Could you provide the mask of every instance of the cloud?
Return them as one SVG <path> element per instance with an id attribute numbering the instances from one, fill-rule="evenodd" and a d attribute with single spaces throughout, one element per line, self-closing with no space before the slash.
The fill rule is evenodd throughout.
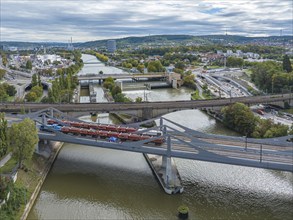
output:
<path id="1" fill-rule="evenodd" d="M 130 36 L 141 36 L 151 34 L 190 34 L 194 35 L 217 34 L 224 34 L 227 28 L 229 34 L 241 34 L 247 36 L 253 36 L 278 35 L 281 28 L 284 34 L 292 35 L 293 30 L 292 23 L 293 4 L 291 0 L 253 0 L 220 0 L 183 0 L 179 1 L 171 0 L 163 0 L 159 1 L 151 0 L 147 1 L 137 0 L 130 0 L 126 1 L 120 0 L 52 0 L 48 1 L 34 0 L 25 1 L 21 0 L 0 0 L 1 19 L 0 28 L 0 41 L 7 41 L 17 40 L 24 41 L 48 41 L 67 42 L 72 36 L 75 42 L 79 42 L 92 40 Z"/>

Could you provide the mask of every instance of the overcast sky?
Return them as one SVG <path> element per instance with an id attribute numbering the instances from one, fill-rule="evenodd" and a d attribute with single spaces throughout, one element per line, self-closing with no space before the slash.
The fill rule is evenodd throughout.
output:
<path id="1" fill-rule="evenodd" d="M 118 38 L 130 36 L 140 36 L 166 34 L 185 34 L 194 35 L 225 34 L 227 29 L 228 34 L 250 36 L 259 36 L 280 35 L 281 28 L 283 35 L 293 35 L 293 0 L 287 0 L 166 0 L 70 0 L 0 0 L 1 15 L 0 32 L 0 41 L 34 41 L 67 42 L 72 37 L 74 42 L 82 42 L 103 39 Z"/>

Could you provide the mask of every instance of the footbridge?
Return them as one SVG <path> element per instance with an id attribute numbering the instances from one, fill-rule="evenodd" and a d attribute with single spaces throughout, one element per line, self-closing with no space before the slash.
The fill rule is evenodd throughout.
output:
<path id="1" fill-rule="evenodd" d="M 288 94 L 272 95 L 261 96 L 243 97 L 239 97 L 224 99 L 199 100 L 183 101 L 173 101 L 153 102 L 131 103 L 62 103 L 58 104 L 42 103 L 0 103 L 0 111 L 5 112 L 19 112 L 24 109 L 28 110 L 31 112 L 35 112 L 43 109 L 52 107 L 60 110 L 60 111 L 69 113 L 76 116 L 84 114 L 94 113 L 92 112 L 101 113 L 105 112 L 110 113 L 127 113 L 135 116 L 144 120 L 153 118 L 172 112 L 180 110 L 192 109 L 213 108 L 217 108 L 229 105 L 237 102 L 241 102 L 248 105 L 261 104 L 273 104 L 288 103 L 293 105 L 293 97 L 292 92 Z"/>

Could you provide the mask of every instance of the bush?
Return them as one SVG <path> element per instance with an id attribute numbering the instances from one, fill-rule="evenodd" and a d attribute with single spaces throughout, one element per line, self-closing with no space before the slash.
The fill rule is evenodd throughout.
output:
<path id="1" fill-rule="evenodd" d="M 20 209 L 21 205 L 25 204 L 27 200 L 28 194 L 26 189 L 22 187 L 17 187 L 12 184 L 10 190 L 10 197 L 6 204 L 1 207 L 0 218 L 1 219 L 16 219 L 16 215 L 17 215 Z"/>
<path id="2" fill-rule="evenodd" d="M 178 212 L 183 214 L 187 214 L 189 212 L 189 208 L 185 205 L 180 205 L 178 208 Z"/>

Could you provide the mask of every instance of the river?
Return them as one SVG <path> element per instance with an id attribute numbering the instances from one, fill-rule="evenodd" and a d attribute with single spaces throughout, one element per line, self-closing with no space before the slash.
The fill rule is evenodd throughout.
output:
<path id="1" fill-rule="evenodd" d="M 253 168 L 212 163 L 181 159 L 175 159 L 182 181 L 184 188 L 183 194 L 173 195 L 167 195 L 158 183 L 142 154 L 122 151 L 118 151 L 79 145 L 64 144 L 43 186 L 34 206 L 29 215 L 28 219 L 177 219 L 177 209 L 179 205 L 186 204 L 189 208 L 189 219 L 289 219 L 293 219 L 293 177 L 292 173 Z M 165 116 L 188 127 L 204 132 L 237 135 L 199 110 L 187 110 L 169 114 Z M 189 99 L 191 91 L 183 88 L 178 90 L 164 89 L 147 91 L 148 101 Z M 116 72 L 116 68 L 105 66 L 101 63 L 98 64 L 86 64 L 82 73 L 89 69 L 98 73 L 101 67 L 104 74 Z M 143 91 L 125 92 L 131 99 L 142 95 Z M 106 114 L 99 117 L 100 122 L 111 123 L 113 122 Z M 93 56 L 83 54 L 83 59 L 96 61 Z M 83 120 L 88 120 L 89 116 L 85 116 Z M 97 86 L 97 92 L 101 90 Z"/>

